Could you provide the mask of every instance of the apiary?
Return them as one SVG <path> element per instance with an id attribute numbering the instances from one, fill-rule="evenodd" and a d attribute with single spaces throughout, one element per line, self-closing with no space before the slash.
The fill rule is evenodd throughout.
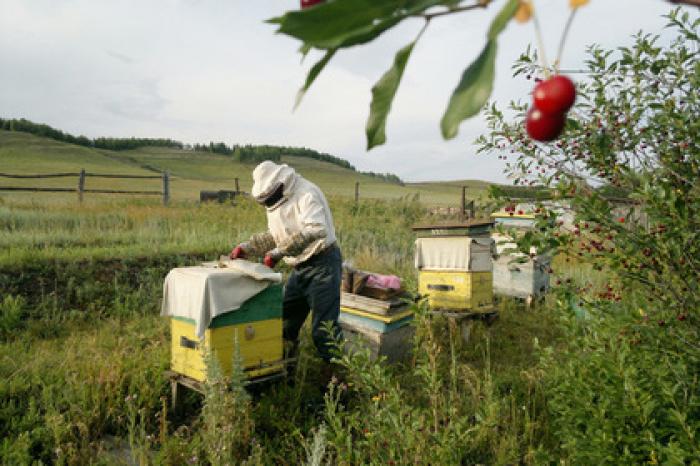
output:
<path id="1" fill-rule="evenodd" d="M 415 244 L 415 266 L 419 273 L 419 294 L 426 296 L 431 309 L 458 312 L 480 313 L 493 311 L 493 271 L 492 256 L 496 253 L 494 243 L 489 234 L 494 222 L 488 221 L 473 220 L 459 223 L 432 225 L 418 225 L 413 228 L 417 237 Z"/>
<path id="2" fill-rule="evenodd" d="M 165 280 L 163 306 L 160 314 L 171 318 L 171 372 L 202 383 L 207 379 L 206 354 L 218 363 L 224 375 L 230 375 L 235 357 L 239 357 L 246 376 L 252 379 L 284 371 L 282 331 L 282 295 L 281 275 L 260 264 L 239 260 L 224 264 L 205 263 L 201 266 L 172 269 Z"/>
<path id="3" fill-rule="evenodd" d="M 495 294 L 525 299 L 530 304 L 535 299 L 545 294 L 549 289 L 549 273 L 551 258 L 547 255 L 540 254 L 532 247 L 528 255 L 514 250 L 516 246 L 512 235 L 516 235 L 521 231 L 525 231 L 534 227 L 535 223 L 535 217 L 532 213 L 520 211 L 521 213 L 498 212 L 491 215 L 496 223 L 512 230 L 508 233 L 494 233 L 492 236 L 496 244 L 497 257 L 494 262 L 493 277 L 493 286 Z"/>
<path id="4" fill-rule="evenodd" d="M 390 362 L 395 362 L 403 360 L 410 354 L 411 343 L 414 332 L 414 327 L 410 325 L 413 319 L 413 312 L 409 310 L 406 303 L 400 299 L 381 300 L 344 292 L 341 295 L 341 306 L 339 320 L 350 351 L 362 348 L 369 348 L 371 356 L 375 358 L 383 356 Z"/>

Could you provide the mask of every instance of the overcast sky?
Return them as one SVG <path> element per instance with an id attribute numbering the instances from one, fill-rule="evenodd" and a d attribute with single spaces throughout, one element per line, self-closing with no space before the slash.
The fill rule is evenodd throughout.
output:
<path id="1" fill-rule="evenodd" d="M 395 51 L 412 40 L 423 22 L 411 19 L 373 43 L 340 52 L 321 74 L 298 110 L 291 112 L 297 89 L 317 56 L 311 56 L 301 65 L 297 41 L 274 33 L 274 27 L 262 21 L 299 6 L 298 0 L 0 0 L 0 118 L 25 118 L 89 137 L 165 137 L 187 142 L 223 141 L 230 145 L 247 143 L 304 146 L 345 158 L 360 169 L 395 173 L 407 180 L 480 179 L 503 182 L 502 164 L 496 157 L 476 156 L 473 140 L 487 128 L 480 116 L 462 124 L 458 138 L 447 143 L 440 138 L 439 119 L 463 70 L 481 50 L 487 25 L 504 0 L 498 0 L 488 9 L 435 19 L 413 52 L 387 124 L 388 144 L 366 153 L 364 132 L 372 86 L 391 64 Z M 579 68 L 587 45 L 595 42 L 608 48 L 631 43 L 630 36 L 638 30 L 661 33 L 670 4 L 660 0 L 594 0 L 578 13 L 563 59 L 563 68 Z M 527 99 L 533 82 L 511 77 L 510 65 L 534 38 L 533 25 L 512 23 L 500 38 L 494 99 L 503 106 L 511 99 Z M 568 13 L 568 0 L 535 0 L 544 30 L 545 48 L 553 57 Z"/>

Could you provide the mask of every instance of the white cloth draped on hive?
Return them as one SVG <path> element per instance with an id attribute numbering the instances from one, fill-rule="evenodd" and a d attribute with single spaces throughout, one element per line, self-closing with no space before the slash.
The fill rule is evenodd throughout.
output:
<path id="1" fill-rule="evenodd" d="M 475 272 L 486 271 L 492 271 L 492 258 L 496 253 L 494 241 L 489 238 L 477 238 L 461 236 L 453 237 L 439 237 L 417 238 L 415 244 L 415 267 L 420 270 L 467 271 Z"/>
<path id="2" fill-rule="evenodd" d="M 261 292 L 272 283 L 281 283 L 281 275 L 264 265 L 243 260 L 224 261 L 225 268 L 216 268 L 217 262 L 205 263 L 201 266 L 174 268 L 167 274 L 164 284 L 161 316 L 181 317 L 195 320 L 197 337 L 202 338 L 212 319 L 219 315 L 239 309 L 244 302 Z"/>

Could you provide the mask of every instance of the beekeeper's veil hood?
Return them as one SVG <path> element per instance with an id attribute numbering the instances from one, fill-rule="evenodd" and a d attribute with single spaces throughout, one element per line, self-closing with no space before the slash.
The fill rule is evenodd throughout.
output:
<path id="1" fill-rule="evenodd" d="M 284 202 L 289 196 L 293 190 L 296 180 L 298 176 L 294 169 L 285 164 L 279 164 L 269 161 L 264 161 L 257 166 L 253 172 L 253 185 L 251 195 L 260 203 L 266 204 L 268 208 L 273 208 Z M 266 202 L 272 195 L 279 195 L 278 190 L 282 189 L 281 195 L 278 201 L 270 205 Z"/>

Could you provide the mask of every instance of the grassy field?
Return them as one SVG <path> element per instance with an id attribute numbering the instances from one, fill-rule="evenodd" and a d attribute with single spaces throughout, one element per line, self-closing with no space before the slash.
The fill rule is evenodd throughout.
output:
<path id="1" fill-rule="evenodd" d="M 87 148 L 63 143 L 25 133 L 0 130 L 0 171 L 13 174 L 24 174 L 77 172 L 83 167 L 87 172 L 150 175 L 167 170 L 171 173 L 171 194 L 173 199 L 184 201 L 198 201 L 200 190 L 234 189 L 234 179 L 239 177 L 240 189 L 249 192 L 252 184 L 251 174 L 255 165 L 235 162 L 229 157 L 222 155 L 152 147 L 128 151 L 113 151 Z M 312 181 L 318 184 L 329 197 L 336 196 L 347 197 L 354 196 L 355 182 L 360 182 L 360 194 L 361 198 L 384 199 L 394 199 L 418 195 L 422 203 L 438 205 L 459 204 L 461 197 L 461 186 L 468 186 L 470 199 L 483 196 L 488 184 L 484 182 L 474 181 L 439 183 L 393 184 L 328 163 L 306 158 L 289 156 L 282 159 Z M 87 177 L 86 189 L 104 188 L 126 190 L 161 190 L 160 180 L 126 180 L 93 178 Z M 0 185 L 11 186 L 77 187 L 77 177 L 35 180 L 24 180 L 0 178 Z M 67 200 L 76 197 L 70 194 L 53 195 L 58 199 Z M 105 195 L 87 195 L 91 199 Z M 0 192 L 2 196 L 19 196 Z"/>
<path id="2" fill-rule="evenodd" d="M 425 464 L 621 464 L 635 464 L 634 458 L 681 458 L 680 465 L 694 454 L 698 383 L 692 357 L 678 358 L 679 352 L 693 350 L 659 326 L 634 323 L 645 298 L 628 289 L 624 304 L 614 310 L 623 323 L 612 325 L 589 307 L 584 321 L 567 311 L 569 305 L 605 287 L 605 275 L 581 264 L 555 260 L 553 280 L 574 281 L 530 310 L 510 298 L 499 302 L 500 317 L 492 326 L 476 325 L 469 343 L 461 343 L 444 320 L 430 316 L 422 305 L 417 306 L 412 356 L 405 365 L 380 365 L 360 354 L 344 359 L 345 382 L 325 388 L 319 384 L 319 366 L 307 327 L 303 333 L 301 357 L 292 384 L 276 384 L 249 394 L 239 389 L 240 379 L 211 385 L 205 397 L 189 394 L 182 415 L 168 411 L 169 384 L 163 372 L 169 365 L 169 328 L 166 320 L 158 316 L 163 278 L 169 269 L 214 258 L 265 225 L 264 211 L 250 201 L 233 206 L 177 202 L 168 209 L 148 200 L 136 204 L 121 200 L 83 205 L 4 199 L 0 207 L 0 458 L 1 464 L 183 464 Z M 342 253 L 360 268 L 402 276 L 407 289 L 416 291 L 411 224 L 426 219 L 425 207 L 415 201 L 349 200 L 334 198 L 331 203 Z"/>

